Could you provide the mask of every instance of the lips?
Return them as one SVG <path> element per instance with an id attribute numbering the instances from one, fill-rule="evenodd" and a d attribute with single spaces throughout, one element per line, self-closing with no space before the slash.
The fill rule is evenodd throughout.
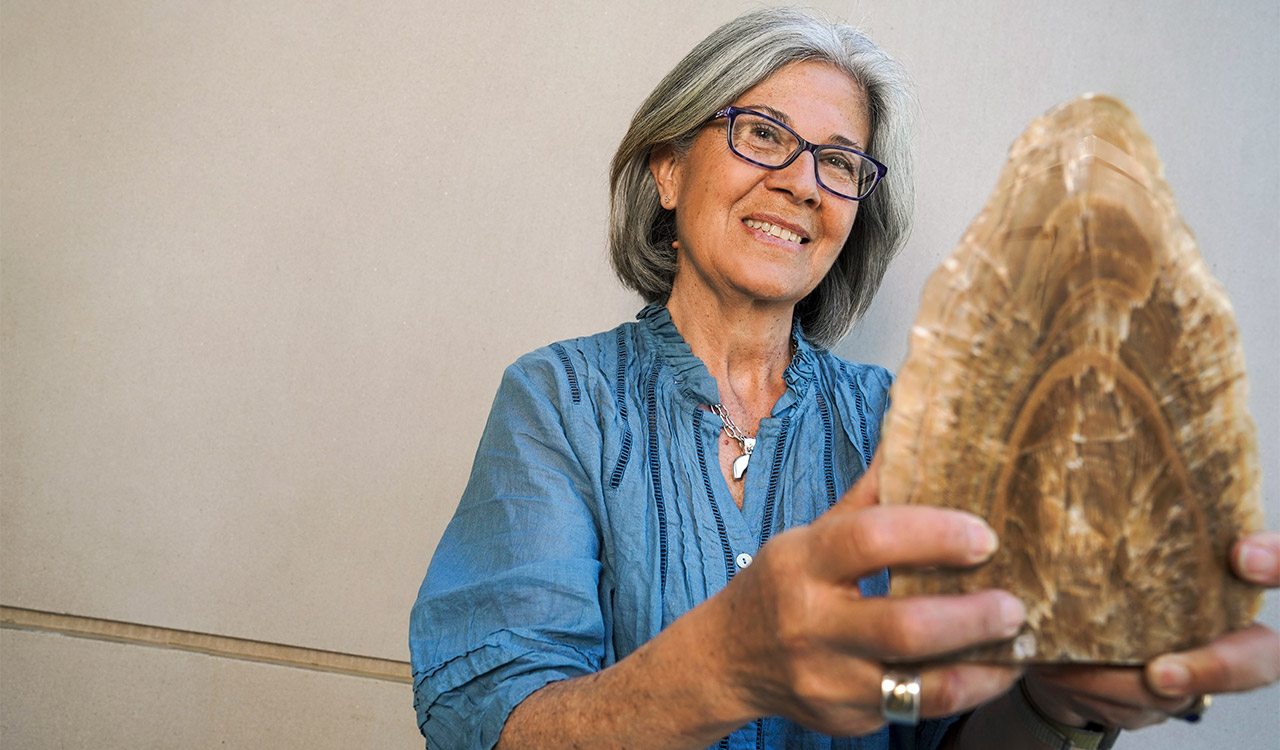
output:
<path id="1" fill-rule="evenodd" d="M 797 232 L 789 228 L 758 219 L 748 218 L 743 220 L 743 224 L 750 228 L 755 229 L 775 237 L 789 241 L 798 244 L 802 244 L 808 242 L 808 238 Z"/>

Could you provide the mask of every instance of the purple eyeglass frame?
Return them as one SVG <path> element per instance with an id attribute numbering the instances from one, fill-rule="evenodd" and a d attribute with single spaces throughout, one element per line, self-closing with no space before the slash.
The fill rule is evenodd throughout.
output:
<path id="1" fill-rule="evenodd" d="M 829 193 L 848 200 L 859 201 L 864 200 L 872 194 L 888 171 L 887 166 L 865 153 L 848 147 L 830 144 L 817 144 L 807 141 L 786 124 L 768 115 L 754 110 L 730 106 L 717 112 L 707 121 L 723 118 L 728 120 L 726 136 L 730 150 L 737 156 L 745 161 L 766 169 L 775 170 L 784 169 L 792 163 L 804 152 L 810 152 L 814 158 L 814 173 L 817 184 Z M 734 121 L 739 114 L 748 114 L 766 119 L 788 132 L 798 141 L 799 147 L 783 164 L 775 166 L 761 163 L 742 154 L 733 146 L 732 133 Z M 850 153 L 867 160 L 875 166 L 876 170 L 874 181 L 866 194 L 859 198 L 847 195 L 834 190 L 823 183 L 818 173 L 817 156 L 817 149 L 833 149 Z"/>

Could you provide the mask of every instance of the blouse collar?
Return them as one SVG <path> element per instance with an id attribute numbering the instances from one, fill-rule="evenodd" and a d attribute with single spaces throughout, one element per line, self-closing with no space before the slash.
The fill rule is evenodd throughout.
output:
<path id="1" fill-rule="evenodd" d="M 663 304 L 650 303 L 635 316 L 650 334 L 665 365 L 671 372 L 679 389 L 698 403 L 714 404 L 720 401 L 717 383 L 703 363 L 692 351 L 679 332 L 672 320 L 669 311 Z M 793 404 L 806 393 L 813 378 L 815 352 L 804 336 L 799 320 L 793 320 L 792 335 L 797 347 L 792 361 L 783 373 L 788 388 L 775 405 L 772 412 L 776 415 Z"/>

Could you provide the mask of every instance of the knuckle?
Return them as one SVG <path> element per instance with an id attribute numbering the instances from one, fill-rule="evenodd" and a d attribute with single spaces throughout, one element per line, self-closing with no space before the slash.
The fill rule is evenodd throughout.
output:
<path id="1" fill-rule="evenodd" d="M 802 619 L 790 617 L 779 618 L 776 637 L 781 649 L 792 660 L 804 658 L 814 651 L 814 639 L 811 630 Z"/>
<path id="2" fill-rule="evenodd" d="M 969 526 L 968 516 L 967 512 L 951 508 L 939 507 L 927 507 L 928 514 L 923 516 L 919 522 L 922 526 L 921 535 L 927 535 L 933 543 L 947 546 L 949 548 L 962 548 L 967 547 L 967 533 Z"/>
<path id="3" fill-rule="evenodd" d="M 791 689 L 795 700 L 809 712 L 821 716 L 829 715 L 834 705 L 839 702 L 835 694 L 831 680 L 816 670 L 808 669 L 799 671 L 793 676 Z"/>
<path id="4" fill-rule="evenodd" d="M 928 698 L 931 705 L 930 713 L 947 714 L 954 713 L 964 708 L 966 704 L 962 682 L 958 674 L 953 670 L 945 670 L 940 674 L 940 678 L 930 691 L 932 693 Z"/>
<path id="5" fill-rule="evenodd" d="M 780 607 L 774 624 L 776 641 L 784 657 L 793 662 L 802 663 L 809 659 L 820 657 L 827 645 L 823 637 L 820 621 L 821 597 L 803 582 L 797 584 L 788 592 L 784 606 Z"/>
<path id="6" fill-rule="evenodd" d="M 890 546 L 892 537 L 885 525 L 876 514 L 863 514 L 859 519 L 858 523 L 853 524 L 850 540 L 854 552 L 860 556 L 862 560 L 873 561 L 884 561 Z"/>
<path id="7" fill-rule="evenodd" d="M 912 617 L 904 612 L 904 616 L 889 618 L 888 622 L 891 626 L 885 638 L 885 646 L 892 656 L 906 657 L 920 653 L 928 644 L 931 639 L 921 618 Z"/>
<path id="8" fill-rule="evenodd" d="M 1188 665 L 1192 674 L 1193 684 L 1199 683 L 1213 686 L 1217 689 L 1229 684 L 1232 670 L 1231 665 L 1223 655 L 1213 650 L 1206 650 L 1200 657 Z"/>
<path id="9" fill-rule="evenodd" d="M 772 539 L 761 548 L 750 565 L 735 576 L 749 575 L 761 577 L 771 586 L 779 590 L 779 594 L 785 595 L 796 590 L 798 583 L 807 583 L 811 578 L 812 554 L 807 545 L 811 540 L 787 532 Z"/>
<path id="10" fill-rule="evenodd" d="M 994 591 L 984 592 L 980 602 L 982 607 L 980 619 L 976 625 L 974 630 L 981 629 L 973 634 L 977 639 L 984 640 L 995 638 L 1009 637 L 1017 633 L 1020 626 L 1011 623 L 1006 612 L 1008 607 L 1017 608 L 1020 603 L 1015 601 L 1007 604 L 1002 594 Z M 1020 611 L 1024 620 L 1027 614 L 1024 604 Z"/>

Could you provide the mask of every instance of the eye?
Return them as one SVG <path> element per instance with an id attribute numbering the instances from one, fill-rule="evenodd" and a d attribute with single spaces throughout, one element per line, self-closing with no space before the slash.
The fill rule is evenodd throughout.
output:
<path id="1" fill-rule="evenodd" d="M 754 141 L 761 143 L 777 143 L 780 139 L 779 129 L 771 124 L 753 118 L 748 127 L 748 137 Z"/>
<path id="2" fill-rule="evenodd" d="M 833 170 L 852 179 L 856 176 L 858 169 L 852 157 L 839 152 L 828 152 L 823 155 L 822 166 L 826 169 Z"/>

